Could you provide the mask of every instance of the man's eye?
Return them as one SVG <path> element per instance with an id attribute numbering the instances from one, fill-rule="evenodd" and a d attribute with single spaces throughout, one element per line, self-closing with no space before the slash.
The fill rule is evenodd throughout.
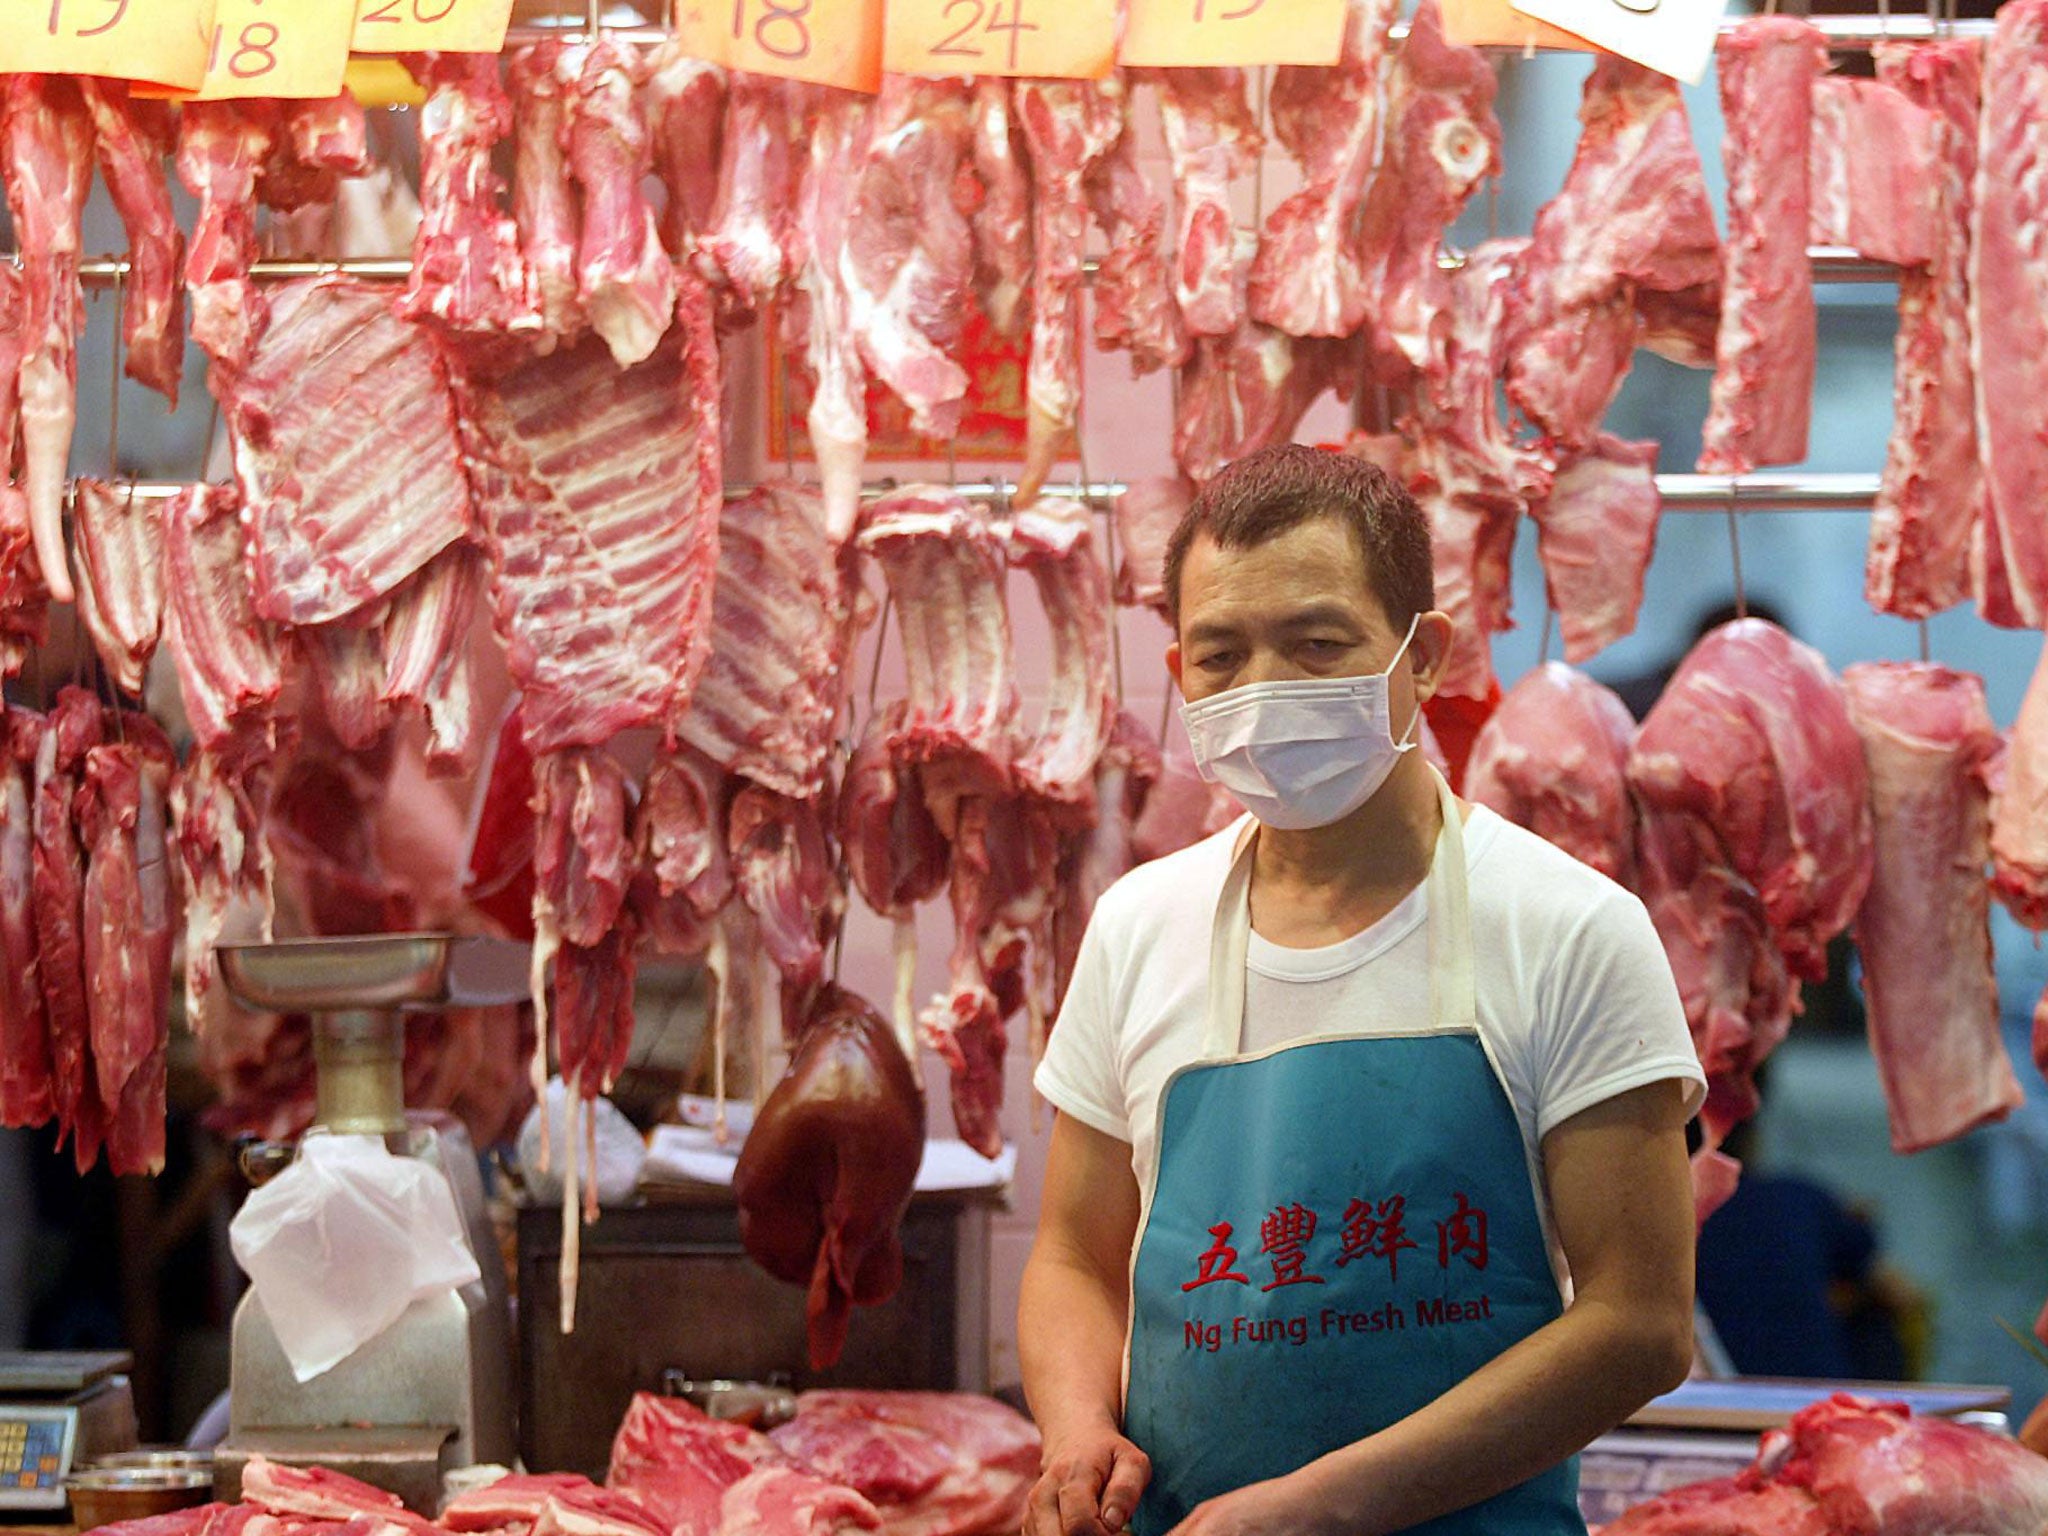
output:
<path id="1" fill-rule="evenodd" d="M 1217 651 L 1204 654 L 1197 658 L 1196 665 L 1207 672 L 1226 668 L 1235 662 L 1235 653 Z"/>

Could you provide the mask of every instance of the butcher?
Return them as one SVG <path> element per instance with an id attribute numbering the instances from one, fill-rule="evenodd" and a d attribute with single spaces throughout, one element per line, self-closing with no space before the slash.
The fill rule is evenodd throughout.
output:
<path id="1" fill-rule="evenodd" d="M 1453 622 L 1435 608 L 1427 519 L 1398 483 L 1363 459 L 1289 445 L 1240 458 L 1198 495 L 1169 545 L 1164 584 L 1175 637 L 1166 654 L 1197 765 L 1251 813 L 1218 836 L 1131 872 L 1098 903 L 1036 1082 L 1057 1112 L 1019 1315 L 1024 1383 L 1045 1443 L 1025 1536 L 1404 1531 L 1585 1536 L 1576 1501 L 1576 1452 L 1686 1374 L 1692 1357 L 1693 1212 L 1683 1127 L 1706 1093 L 1672 976 L 1644 906 L 1623 888 L 1485 809 L 1461 802 L 1416 747 L 1420 714 L 1444 667 Z"/>

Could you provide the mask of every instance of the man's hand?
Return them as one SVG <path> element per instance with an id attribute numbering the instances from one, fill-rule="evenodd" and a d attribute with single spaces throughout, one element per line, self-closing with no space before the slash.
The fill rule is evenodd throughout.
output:
<path id="1" fill-rule="evenodd" d="M 1048 1446 L 1042 1474 L 1029 1496 L 1023 1536 L 1115 1536 L 1126 1528 L 1150 1475 L 1149 1457 L 1109 1424 L 1077 1433 L 1057 1447 Z"/>
<path id="2" fill-rule="evenodd" d="M 1286 1476 L 1254 1483 L 1198 1504 L 1168 1536 L 1316 1536 L 1322 1516 L 1326 1513 L 1311 1496 L 1302 1471 Z"/>

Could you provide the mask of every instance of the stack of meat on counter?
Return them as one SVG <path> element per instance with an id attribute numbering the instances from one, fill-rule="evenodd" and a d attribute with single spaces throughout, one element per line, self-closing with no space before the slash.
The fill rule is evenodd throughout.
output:
<path id="1" fill-rule="evenodd" d="M 606 1484 L 567 1473 L 511 1474 L 454 1496 L 431 1522 L 380 1489 L 327 1469 L 287 1467 L 253 1457 L 244 1472 L 240 1505 L 217 1504 L 101 1528 L 118 1536 L 565 1536 L 926 1536 L 1007 1536 L 1021 1525 L 1026 1493 L 1037 1476 L 1041 1441 L 1029 1421 L 995 1400 L 963 1393 L 816 1391 L 799 1396 L 796 1418 L 769 1433 L 709 1417 L 686 1402 L 643 1394 L 634 1399 L 616 1435 Z"/>
<path id="2" fill-rule="evenodd" d="M 1815 353 L 1809 241 L 1853 244 L 1902 267 L 1897 422 L 1867 577 L 1877 607 L 1915 617 L 1968 597 L 2003 624 L 2048 619 L 2048 548 L 2027 498 L 2044 477 L 2033 140 L 2048 114 L 2048 0 L 2012 0 L 1991 40 L 1885 45 L 1876 80 L 1831 77 L 1819 33 L 1786 17 L 1745 20 L 1721 40 L 1730 237 L 1719 239 L 1677 86 L 1616 57 L 1591 69 L 1574 164 L 1530 233 L 1440 261 L 1446 231 L 1502 160 L 1493 62 L 1447 40 L 1428 0 L 1395 47 L 1393 0 L 1353 0 L 1339 62 L 1273 73 L 1262 125 L 1244 71 L 1187 69 L 1090 81 L 886 79 L 875 97 L 750 75 L 603 37 L 408 61 L 425 89 L 417 202 L 353 101 L 156 103 L 111 82 L 23 75 L 0 81 L 0 155 L 21 261 L 0 283 L 0 672 L 20 672 L 58 602 L 75 602 L 113 694 L 139 697 L 162 650 L 195 739 L 181 762 L 141 713 L 74 691 L 0 734 L 0 1121 L 57 1124 L 82 1164 L 159 1165 L 171 953 L 182 930 L 186 1010 L 235 1126 L 289 1135 L 312 1113 L 307 1030 L 226 1008 L 211 949 L 223 932 L 365 932 L 452 920 L 381 862 L 373 820 L 415 801 L 405 774 L 473 772 L 482 749 L 471 620 L 486 613 L 521 702 L 495 740 L 475 893 L 527 890 L 542 1031 L 576 1102 L 604 1092 L 627 1059 L 637 952 L 699 956 L 717 979 L 719 1031 L 793 1062 L 739 1173 L 751 1247 L 774 1272 L 811 1287 L 815 1352 L 832 1357 L 850 1305 L 888 1293 L 922 1112 L 912 1058 L 920 1040 L 946 1060 L 960 1135 L 993 1154 L 1011 1021 L 1043 1033 L 1095 896 L 1133 861 L 1185 845 L 1232 814 L 1114 702 L 1115 603 L 1160 605 L 1159 551 L 1191 492 L 1236 454 L 1289 437 L 1325 391 L 1376 402 L 1375 429 L 1349 444 L 1406 480 L 1430 515 L 1442 605 L 1459 621 L 1446 696 L 1487 701 L 1518 519 L 1532 516 L 1571 661 L 1633 628 L 1659 512 L 1652 446 L 1601 429 L 1637 348 L 1715 372 L 1701 467 L 1738 472 L 1803 456 Z M 1901 1146 L 1929 1145 L 2005 1108 L 2017 1088 L 1990 1056 L 1982 865 L 1994 739 L 1973 679 L 1892 667 L 1834 679 L 1783 635 L 1741 625 L 1703 645 L 1639 737 L 1580 697 L 1588 733 L 1556 742 L 1554 704 L 1510 699 L 1485 774 L 1651 901 L 1713 1078 L 1715 1137 L 1753 1107 L 1749 1080 L 1832 934 L 1853 921 L 1870 939 L 1874 1022 Z M 80 217 L 96 166 L 129 233 L 120 348 L 127 375 L 175 399 L 188 319 L 233 456 L 229 481 L 148 489 L 67 475 L 82 306 Z M 1017 494 L 990 508 L 933 485 L 862 495 L 870 388 L 897 396 L 920 431 L 949 440 L 967 408 L 962 326 L 977 305 L 998 334 L 1028 339 L 1028 441 Z M 1077 427 L 1082 320 L 1099 346 L 1172 378 L 1174 478 L 1131 486 L 1107 538 L 1089 507 L 1040 493 Z M 818 483 L 726 484 L 724 367 L 753 325 L 779 327 L 807 374 Z M 414 1031 L 414 1102 L 456 1103 L 494 1140 L 525 1108 L 511 1013 Z M 1988 831 L 2001 899 L 2048 925 L 2047 683 L 2028 698 Z M 879 1009 L 826 980 L 850 883 L 901 935 L 899 985 Z M 322 257 L 411 255 L 405 282 L 255 276 L 261 251 Z M 905 661 L 904 695 L 855 710 L 849 660 L 887 614 Z M 1013 674 L 1010 588 L 1043 609 L 1053 681 L 1028 711 Z M 944 897 L 956 924 L 945 989 L 913 996 L 915 908 Z M 1248 240 L 1234 223 L 1269 130 L 1300 172 Z M 1171 187 L 1150 183 L 1138 147 L 1156 113 Z M 172 174 L 197 202 L 189 233 L 172 219 Z M 1550 671 L 1524 690 L 1584 692 Z"/>

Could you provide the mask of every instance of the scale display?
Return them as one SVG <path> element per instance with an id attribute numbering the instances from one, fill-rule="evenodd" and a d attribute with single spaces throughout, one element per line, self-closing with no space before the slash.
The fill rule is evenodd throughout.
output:
<path id="1" fill-rule="evenodd" d="M 60 1506 L 64 1499 L 63 1479 L 69 1471 L 75 1443 L 77 1412 L 71 1407 L 38 1408 L 9 1405 L 0 1407 L 0 1508 L 39 1508 Z"/>

